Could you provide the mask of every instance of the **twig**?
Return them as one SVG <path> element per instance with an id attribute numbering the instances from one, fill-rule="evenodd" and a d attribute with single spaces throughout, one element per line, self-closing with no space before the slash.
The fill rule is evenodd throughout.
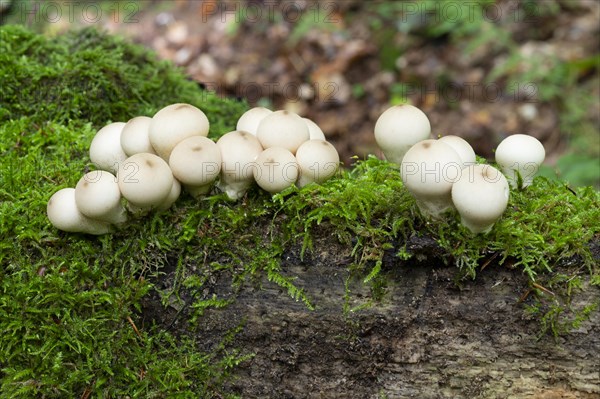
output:
<path id="1" fill-rule="evenodd" d="M 134 322 L 133 321 L 130 316 L 127 316 L 127 319 L 128 321 L 131 325 L 135 332 L 138 336 L 141 340 L 142 338 L 142 337 Z"/>

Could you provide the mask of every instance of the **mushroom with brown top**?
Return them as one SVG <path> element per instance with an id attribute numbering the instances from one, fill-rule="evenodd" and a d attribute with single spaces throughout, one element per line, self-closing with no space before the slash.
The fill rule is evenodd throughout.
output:
<path id="1" fill-rule="evenodd" d="M 490 231 L 494 224 L 506 209 L 509 197 L 509 186 L 507 181 L 501 172 L 489 165 L 478 164 L 480 165 L 471 165 L 463 169 L 460 178 L 453 185 L 451 190 L 452 200 L 455 207 L 461 216 L 461 223 L 473 233 L 484 233 Z"/>
<path id="2" fill-rule="evenodd" d="M 294 154 L 300 145 L 310 139 L 310 135 L 308 126 L 304 120 L 299 116 L 292 112 L 284 110 L 276 111 L 262 119 L 257 128 L 257 136 L 263 148 L 267 149 L 271 147 L 277 147 L 284 148 Z"/>
<path id="3" fill-rule="evenodd" d="M 92 219 L 82 214 L 76 205 L 74 188 L 65 188 L 58 191 L 52 195 L 47 204 L 47 215 L 49 220 L 54 227 L 65 232 L 82 233 L 97 235 L 105 234 L 111 232 L 111 226 L 109 223 Z"/>
<path id="4" fill-rule="evenodd" d="M 318 139 L 313 139 L 302 144 L 298 149 L 295 156 L 299 166 L 299 175 L 297 183 L 297 187 L 302 187 L 313 182 L 321 183 L 332 177 L 338 170 L 340 160 L 338 152 L 332 144 L 326 141 Z"/>
<path id="5" fill-rule="evenodd" d="M 234 131 L 226 133 L 216 143 L 220 150 L 222 160 L 220 178 L 218 185 L 219 189 L 225 192 L 230 199 L 236 200 L 242 197 L 251 185 L 254 180 L 253 172 L 254 162 L 263 149 L 258 139 L 253 135 L 245 131 Z"/>
<path id="6" fill-rule="evenodd" d="M 221 153 L 219 147 L 211 140 L 202 136 L 192 136 L 182 141 L 175 146 L 172 151 L 169 160 L 169 165 L 176 179 L 180 181 L 186 191 L 196 198 L 208 193 L 213 183 L 219 175 L 221 168 Z"/>
<path id="7" fill-rule="evenodd" d="M 84 215 L 90 218 L 107 222 L 118 225 L 121 225 L 127 221 L 127 215 L 125 210 L 121 203 L 121 194 L 116 177 L 112 174 L 106 171 L 99 170 L 86 173 L 78 182 L 75 188 L 75 199 L 77 207 Z"/>
<path id="8" fill-rule="evenodd" d="M 152 146 L 158 155 L 164 160 L 168 162 L 172 150 L 178 143 L 189 137 L 196 136 L 207 136 L 209 131 L 209 121 L 203 111 L 189 104 L 177 103 L 163 108 L 154 115 L 150 124 L 149 131 L 149 139 Z"/>
<path id="9" fill-rule="evenodd" d="M 439 218 L 441 214 L 452 206 L 451 197 L 452 184 L 460 177 L 463 166 L 461 158 L 452 147 L 438 140 L 431 139 L 422 141 L 412 146 L 404 156 L 401 166 L 401 175 L 403 183 L 415 198 L 419 208 L 424 215 L 434 218 Z"/>
<path id="10" fill-rule="evenodd" d="M 266 149 L 257 157 L 253 171 L 256 182 L 263 189 L 271 193 L 278 193 L 292 186 L 297 180 L 299 172 L 299 168 L 295 156 L 289 150 L 279 147 L 271 147 Z"/>
<path id="11" fill-rule="evenodd" d="M 118 184 L 122 195 L 128 202 L 128 206 L 131 211 L 137 214 L 143 214 L 162 205 L 168 197 L 173 187 L 173 175 L 169 166 L 163 159 L 156 155 L 148 153 L 139 153 L 128 158 L 122 163 L 117 175 Z"/>

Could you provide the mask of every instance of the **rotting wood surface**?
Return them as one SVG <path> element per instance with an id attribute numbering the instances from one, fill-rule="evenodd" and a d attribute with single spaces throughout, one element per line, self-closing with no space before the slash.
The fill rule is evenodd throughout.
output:
<path id="1" fill-rule="evenodd" d="M 216 278 L 206 296 L 235 297 L 235 301 L 226 308 L 208 311 L 199 321 L 197 336 L 209 349 L 218 343 L 227 331 L 243 323 L 244 327 L 231 345 L 255 356 L 237 368 L 228 389 L 247 398 L 421 398 L 534 398 L 543 399 L 566 398 L 600 398 L 600 312 L 594 312 L 591 319 L 569 335 L 556 339 L 548 335 L 538 339 L 540 322 L 528 314 L 518 300 L 528 288 L 527 280 L 519 271 L 496 265 L 487 266 L 474 281 L 465 281 L 459 289 L 454 280 L 456 268 L 427 263 L 407 265 L 388 263 L 385 267 L 388 285 L 384 298 L 370 307 L 344 316 L 343 307 L 349 257 L 335 245 L 326 248 L 319 245 L 313 255 L 301 262 L 294 252 L 284 258 L 284 269 L 289 276 L 297 276 L 296 285 L 304 288 L 316 310 L 311 311 L 301 302 L 294 301 L 280 288 L 265 281 L 261 288 L 248 285 L 233 293 L 229 279 Z M 358 305 L 369 297 L 368 287 L 358 282 L 352 284 L 350 306 Z M 163 311 L 158 322 L 177 330 L 182 311 Z M 592 288 L 574 300 L 589 303 L 600 300 L 600 290 Z"/>

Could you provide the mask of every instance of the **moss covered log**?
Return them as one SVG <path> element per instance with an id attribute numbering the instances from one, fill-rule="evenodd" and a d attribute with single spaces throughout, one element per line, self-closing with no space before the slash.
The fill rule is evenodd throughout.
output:
<path id="1" fill-rule="evenodd" d="M 218 192 L 199 201 L 183 196 L 171 210 L 135 220 L 112 235 L 94 237 L 58 232 L 45 218 L 46 201 L 56 190 L 74 185 L 90 164 L 86 153 L 94 133 L 106 123 L 154 113 L 168 103 L 188 102 L 202 109 L 210 119 L 212 138 L 232 129 L 247 105 L 205 92 L 175 68 L 136 46 L 89 29 L 48 39 L 16 26 L 0 28 L 0 318 L 0 397 L 276 397 L 505 397 L 534 394 L 544 386 L 591 396 L 600 393 L 597 382 L 600 287 L 600 194 L 592 188 L 573 189 L 562 183 L 539 178 L 527 190 L 512 192 L 507 212 L 489 234 L 474 236 L 460 225 L 458 214 L 449 213 L 441 223 L 423 220 L 393 165 L 375 158 L 361 160 L 322 186 L 310 185 L 300 190 L 293 188 L 273 197 L 254 187 L 240 202 L 231 202 Z M 502 390 L 503 385 L 519 377 L 532 383 L 526 387 Z M 477 356 L 467 349 L 481 346 Z"/>

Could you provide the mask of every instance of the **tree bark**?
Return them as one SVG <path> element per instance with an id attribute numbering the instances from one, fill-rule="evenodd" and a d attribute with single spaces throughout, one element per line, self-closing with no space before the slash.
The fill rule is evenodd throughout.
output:
<path id="1" fill-rule="evenodd" d="M 284 258 L 285 275 L 298 276 L 294 284 L 304 288 L 316 310 L 311 311 L 301 302 L 294 301 L 279 287 L 265 281 L 261 288 L 246 286 L 234 293 L 229 282 L 216 280 L 208 295 L 231 295 L 236 300 L 227 308 L 208 310 L 199 323 L 198 337 L 211 349 L 227 331 L 243 323 L 244 327 L 231 345 L 255 356 L 235 370 L 235 380 L 228 385 L 228 389 L 247 398 L 466 398 L 600 398 L 600 312 L 594 312 L 591 319 L 570 334 L 556 339 L 548 334 L 539 338 L 540 321 L 528 314 L 519 299 L 529 287 L 526 278 L 518 271 L 491 264 L 478 274 L 475 280 L 462 283 L 460 289 L 455 282 L 456 269 L 424 262 L 404 264 L 397 260 L 389 260 L 385 267 L 387 291 L 382 300 L 365 309 L 344 315 L 345 282 L 350 258 L 340 247 L 320 246 L 310 260 L 300 261 L 293 252 Z M 368 287 L 357 281 L 351 285 L 350 306 L 355 306 L 370 296 Z M 593 286 L 575 299 L 589 303 L 600 300 L 600 290 Z"/>

